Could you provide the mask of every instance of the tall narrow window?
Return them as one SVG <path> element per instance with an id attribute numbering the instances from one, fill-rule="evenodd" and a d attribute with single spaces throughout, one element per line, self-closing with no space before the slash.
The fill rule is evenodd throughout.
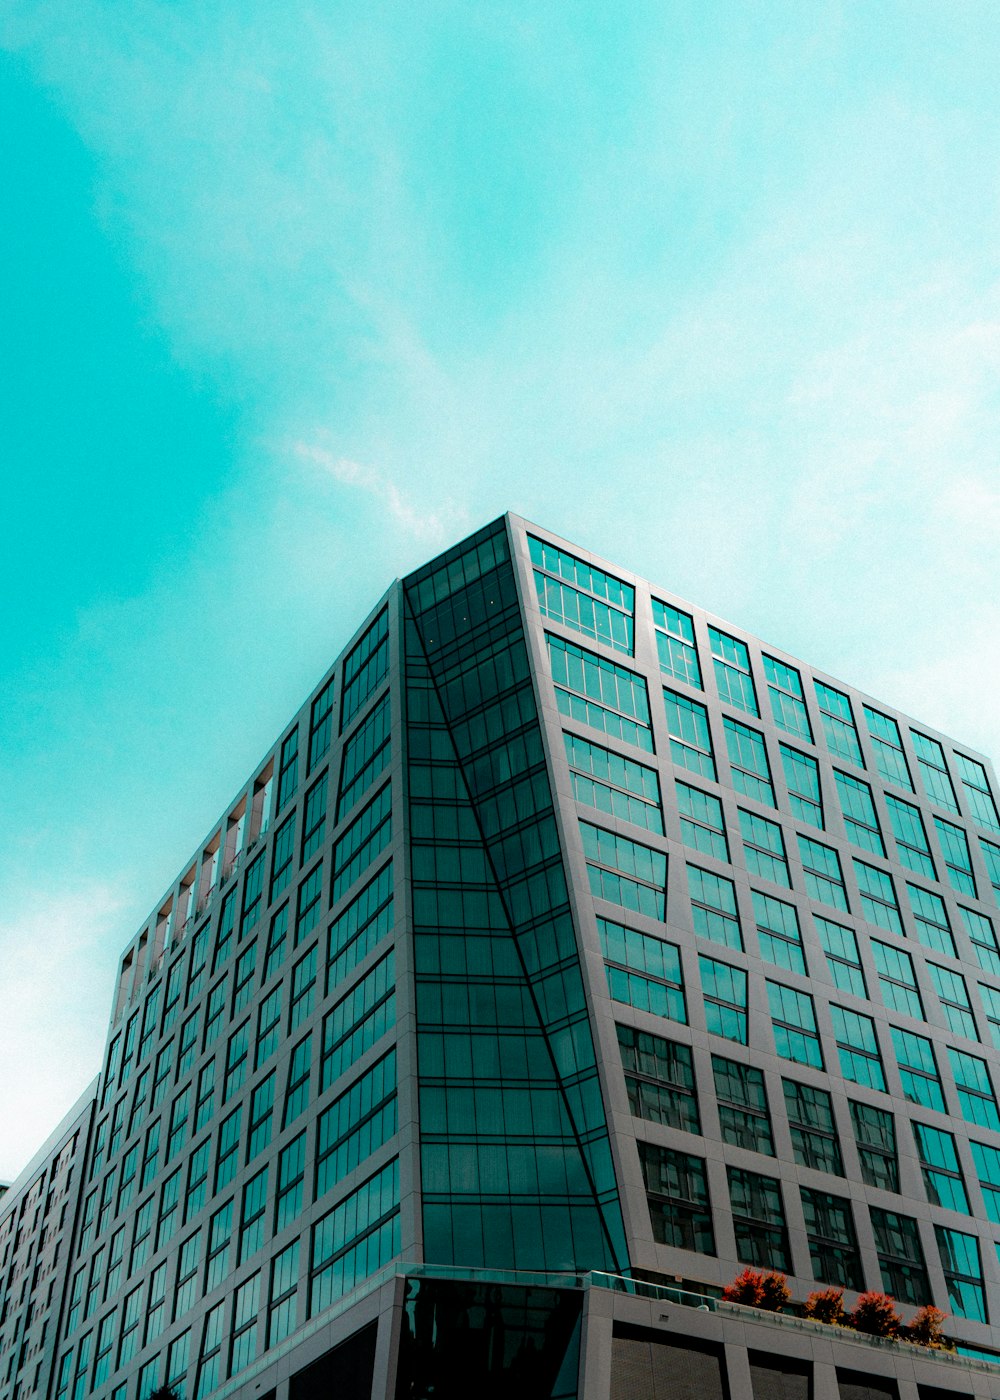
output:
<path id="1" fill-rule="evenodd" d="M 721 802 L 714 796 L 677 780 L 676 792 L 682 839 L 686 845 L 721 861 L 728 861 L 729 855 Z"/>
<path id="2" fill-rule="evenodd" d="M 815 685 L 824 733 L 828 747 L 833 754 L 854 764 L 862 769 L 864 765 L 850 701 L 848 696 L 817 680 Z"/>
<path id="3" fill-rule="evenodd" d="M 938 817 L 934 817 L 934 825 L 938 833 L 949 881 L 953 888 L 973 898 L 977 898 L 977 890 L 972 868 L 968 839 L 964 831 L 957 826 Z"/>
<path id="4" fill-rule="evenodd" d="M 903 1086 L 904 1096 L 911 1102 L 942 1112 L 946 1111 L 935 1055 L 931 1041 L 924 1037 L 892 1026 L 891 1034 Z"/>
<path id="5" fill-rule="evenodd" d="M 935 1232 L 951 1308 L 957 1316 L 985 1323 L 988 1319 L 979 1245 L 976 1236 L 935 1224 Z"/>
<path id="6" fill-rule="evenodd" d="M 801 1165 L 838 1176 L 844 1175 L 836 1124 L 830 1093 L 818 1087 L 784 1079 L 782 1083 L 795 1160 Z"/>
<path id="7" fill-rule="evenodd" d="M 908 883 L 907 887 L 918 938 L 925 948 L 953 957 L 958 957 L 945 905 L 939 895 Z M 1000 972 L 1000 957 L 996 968 Z"/>
<path id="8" fill-rule="evenodd" d="M 849 841 L 872 854 L 885 858 L 886 853 L 869 785 L 862 781 L 835 769 L 834 775 Z"/>
<path id="9" fill-rule="evenodd" d="M 708 1030 L 726 1038 L 743 1044 L 747 1044 L 747 976 L 745 972 L 728 964 L 700 955 L 699 965 Z"/>
<path id="10" fill-rule="evenodd" d="M 739 1261 L 755 1266 L 791 1273 L 792 1269 L 785 1210 L 778 1180 L 728 1166 L 730 1198 Z"/>
<path id="11" fill-rule="evenodd" d="M 934 881 L 937 876 L 920 811 L 917 807 L 887 793 L 885 799 L 901 862 L 912 871 Z"/>
<path id="12" fill-rule="evenodd" d="M 883 999 L 887 1008 L 922 1021 L 924 1013 L 911 958 L 907 952 L 872 938 L 871 947 Z"/>
<path id="13" fill-rule="evenodd" d="M 830 1010 L 841 1069 L 845 1078 L 855 1083 L 885 1092 L 886 1085 L 875 1027 L 871 1017 L 831 1003 Z"/>
<path id="14" fill-rule="evenodd" d="M 978 961 L 983 970 L 1000 976 L 1000 951 L 994 925 L 988 917 L 977 912 L 960 906 L 959 910 L 963 923 L 972 943 Z M 956 955 L 952 944 L 952 956 Z"/>
<path id="15" fill-rule="evenodd" d="M 760 732 L 726 715 L 723 722 L 734 786 L 736 790 L 745 796 L 772 807 L 776 805 L 765 741 Z"/>
<path id="16" fill-rule="evenodd" d="M 332 734 L 332 722 L 334 699 L 334 681 L 332 677 L 312 702 L 310 714 L 310 731 L 308 761 L 308 773 L 312 772 L 325 756 L 330 747 Z"/>
<path id="17" fill-rule="evenodd" d="M 954 1137 L 951 1133 L 925 1124 L 914 1122 L 912 1125 L 926 1191 L 929 1203 L 967 1214 L 971 1213 Z"/>
<path id="18" fill-rule="evenodd" d="M 296 726 L 281 744 L 278 784 L 277 811 L 281 811 L 296 791 L 298 780 L 298 729 Z"/>
<path id="19" fill-rule="evenodd" d="M 814 922 L 827 959 L 827 964 L 835 985 L 839 990 L 849 992 L 860 997 L 867 998 L 867 990 L 855 933 L 852 929 L 814 915 Z"/>
<path id="20" fill-rule="evenodd" d="M 864 1289 L 864 1278 L 850 1201 L 835 1195 L 800 1187 L 801 1196 L 814 1278 L 818 1281 L 856 1290 Z"/>
<path id="21" fill-rule="evenodd" d="M 899 1167 L 894 1118 L 891 1112 L 851 1099 L 849 1103 L 854 1134 L 858 1150 L 863 1181 L 872 1187 L 899 1193 Z"/>
<path id="22" fill-rule="evenodd" d="M 387 676 L 389 664 L 389 634 L 388 609 L 383 609 L 347 656 L 344 663 L 341 705 L 341 733 L 351 720 Z"/>
<path id="23" fill-rule="evenodd" d="M 912 1305 L 921 1305 L 932 1300 L 917 1220 L 872 1206 L 870 1210 L 884 1289 L 899 1301 Z"/>
<path id="24" fill-rule="evenodd" d="M 712 1063 L 722 1137 L 725 1142 L 774 1157 L 772 1128 L 763 1074 L 758 1068 L 741 1064 L 724 1057 L 712 1055 Z"/>
<path id="25" fill-rule="evenodd" d="M 652 598 L 652 610 L 660 668 L 667 675 L 701 689 L 702 683 L 694 632 L 693 620 L 690 615 L 670 605 Z"/>
<path id="26" fill-rule="evenodd" d="M 782 984 L 767 981 L 767 990 L 777 1053 L 781 1058 L 822 1069 L 824 1066 L 812 997 Z"/>
<path id="27" fill-rule="evenodd" d="M 966 1121 L 1000 1132 L 1000 1119 L 990 1074 L 985 1061 L 949 1045 L 948 1054 L 955 1080 L 962 1114 Z"/>
<path id="28" fill-rule="evenodd" d="M 928 797 L 937 805 L 950 812 L 957 814 L 959 810 L 942 746 L 936 741 L 914 730 L 910 730 L 917 757 L 918 765 Z"/>
<path id="29" fill-rule="evenodd" d="M 779 728 L 809 743 L 814 741 L 804 699 L 800 673 L 794 668 L 764 653 L 762 660 L 774 721 Z"/>
<path id="30" fill-rule="evenodd" d="M 821 829 L 825 827 L 818 765 L 815 759 L 783 743 L 779 746 L 792 814 L 799 819 Z"/>
<path id="31" fill-rule="evenodd" d="M 979 1039 L 965 980 L 962 975 L 932 962 L 927 962 L 927 969 L 937 992 L 946 1018 L 951 1029 L 955 1034 L 973 1040 Z"/>
<path id="32" fill-rule="evenodd" d="M 799 852 L 803 864 L 806 889 L 811 898 L 845 912 L 850 912 L 839 857 L 836 850 L 797 833 Z"/>
<path id="33" fill-rule="evenodd" d="M 953 756 L 975 823 L 988 831 L 1000 834 L 1000 820 L 984 766 L 978 762 L 955 751 Z"/>
<path id="34" fill-rule="evenodd" d="M 707 709 L 701 703 L 665 688 L 663 694 L 670 744 L 671 759 L 676 764 L 711 780 L 717 780 Z"/>
<path id="35" fill-rule="evenodd" d="M 687 868 L 694 927 L 696 934 L 742 952 L 743 948 L 734 883 L 728 879 L 690 864 Z"/>
<path id="36" fill-rule="evenodd" d="M 913 786 L 898 726 L 893 719 L 865 705 L 864 711 L 873 747 L 877 770 L 884 781 L 912 791 Z"/>
<path id="37" fill-rule="evenodd" d="M 751 670 L 748 650 L 744 643 L 714 627 L 709 627 L 709 636 L 718 690 L 721 700 L 758 718 L 759 712 Z"/>
<path id="38" fill-rule="evenodd" d="M 754 889 L 751 893 L 754 908 L 758 938 L 762 955 L 767 962 L 790 971 L 802 974 L 807 973 L 797 915 L 793 906 Z"/>

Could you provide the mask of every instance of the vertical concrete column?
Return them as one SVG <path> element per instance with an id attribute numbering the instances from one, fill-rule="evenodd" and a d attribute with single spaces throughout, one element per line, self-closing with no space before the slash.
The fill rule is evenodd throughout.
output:
<path id="1" fill-rule="evenodd" d="M 748 1400 L 752 1400 L 753 1392 L 748 1350 L 744 1342 L 738 1343 L 725 1343 L 724 1347 L 729 1393 L 733 1398 L 746 1396 Z"/>
<path id="2" fill-rule="evenodd" d="M 581 1342 L 580 1400 L 609 1400 L 611 1390 L 613 1335 L 613 1295 L 610 1291 L 592 1289 L 585 1292 Z"/>
<path id="3" fill-rule="evenodd" d="M 839 1400 L 839 1388 L 837 1380 L 835 1364 L 828 1362 L 815 1361 L 813 1367 L 813 1379 L 812 1394 L 813 1400 Z"/>

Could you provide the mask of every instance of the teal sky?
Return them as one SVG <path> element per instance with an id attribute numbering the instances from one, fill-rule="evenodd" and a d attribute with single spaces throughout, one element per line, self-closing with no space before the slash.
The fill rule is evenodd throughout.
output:
<path id="1" fill-rule="evenodd" d="M 831 3 L 641 0 L 620 8 L 585 0 L 370 5 L 8 0 L 0 26 L 0 456 L 3 490 L 0 806 L 0 1179 L 16 1173 L 98 1067 L 118 952 L 388 581 L 508 507 L 543 522 L 979 748 L 1000 755 L 997 564 L 1000 533 L 1000 14 L 994 0 Z"/>

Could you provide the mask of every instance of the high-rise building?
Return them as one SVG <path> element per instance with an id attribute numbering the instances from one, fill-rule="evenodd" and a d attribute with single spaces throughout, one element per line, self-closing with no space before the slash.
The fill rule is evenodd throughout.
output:
<path id="1" fill-rule="evenodd" d="M 100 1080 L 0 1202 L 0 1398 L 145 1400 L 164 1386 L 180 1397 L 591 1400 L 931 1400 L 1000 1398 L 1000 1109 L 1000 831 L 994 778 L 983 756 L 543 530 L 507 515 L 390 588 L 123 953 Z M 785 1274 L 794 1300 L 828 1288 L 889 1291 L 906 1319 L 927 1302 L 945 1309 L 952 1353 L 720 1300 L 720 1290 L 748 1265 Z"/>

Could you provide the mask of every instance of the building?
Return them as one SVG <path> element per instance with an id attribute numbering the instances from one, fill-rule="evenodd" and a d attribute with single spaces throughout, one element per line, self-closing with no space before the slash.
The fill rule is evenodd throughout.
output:
<path id="1" fill-rule="evenodd" d="M 507 515 L 390 588 L 122 955 L 104 1063 L 94 1092 L 0 1202 L 0 1398 L 143 1400 L 164 1384 L 186 1400 L 506 1396 L 530 1399 L 929 1400 L 1000 1397 L 1000 1047 L 1000 831 L 993 775 L 982 756 L 540 529 Z M 719 1302 L 719 1292 L 747 1263 L 786 1272 L 795 1299 L 830 1285 L 892 1291 L 905 1311 L 932 1300 L 948 1311 L 954 1355 Z"/>

